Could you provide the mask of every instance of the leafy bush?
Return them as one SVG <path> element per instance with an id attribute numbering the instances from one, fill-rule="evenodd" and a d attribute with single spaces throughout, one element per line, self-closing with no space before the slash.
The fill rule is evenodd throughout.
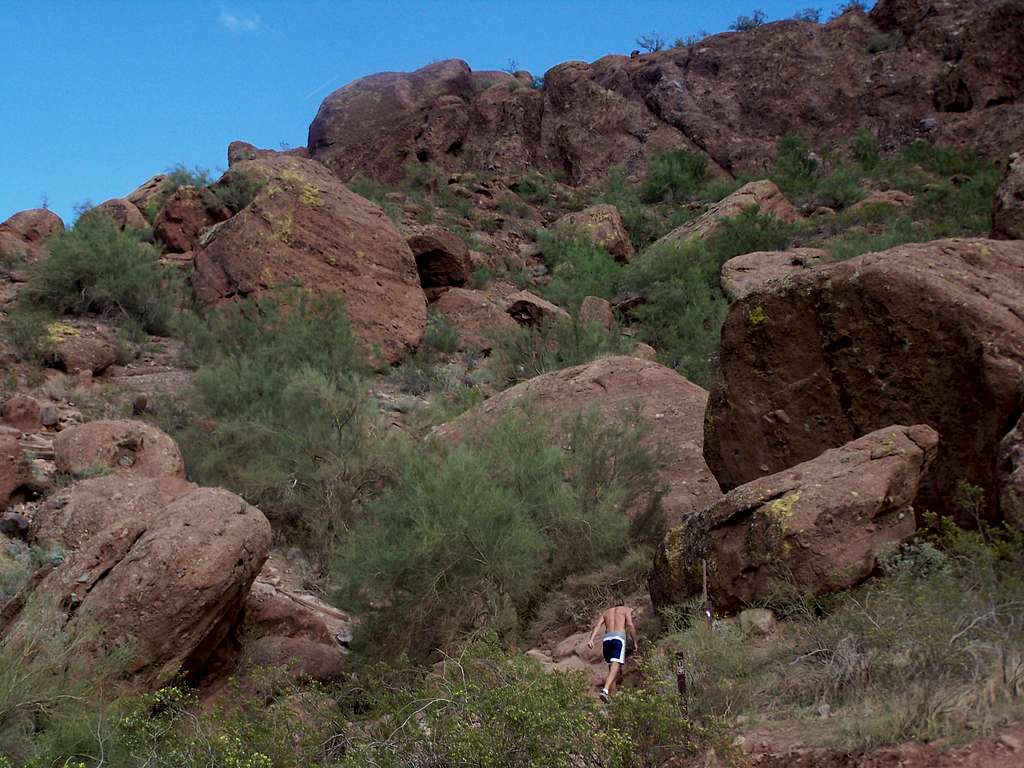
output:
<path id="1" fill-rule="evenodd" d="M 493 640 L 472 644 L 457 656 L 448 658 L 438 673 L 409 682 L 392 672 L 393 680 L 381 672 L 355 693 L 348 727 L 339 739 L 345 746 L 344 768 L 369 765 L 391 768 L 413 765 L 460 765 L 499 768 L 507 766 L 551 766 L 557 768 L 588 765 L 618 768 L 654 767 L 694 753 L 714 738 L 713 733 L 690 722 L 680 708 L 678 697 L 650 687 L 620 692 L 605 709 L 589 696 L 580 675 L 546 673 L 534 660 L 521 655 L 510 657 L 500 652 Z"/>
<path id="2" fill-rule="evenodd" d="M 903 36 L 898 30 L 891 33 L 879 33 L 875 34 L 870 37 L 866 46 L 867 53 L 872 54 L 876 54 L 882 52 L 895 50 L 903 45 Z"/>
<path id="3" fill-rule="evenodd" d="M 625 168 L 621 166 L 611 166 L 602 185 L 598 188 L 594 201 L 613 204 L 619 211 L 634 248 L 639 251 L 669 231 L 673 227 L 665 216 L 654 207 L 644 204 L 640 199 L 639 190 L 627 181 Z"/>
<path id="4" fill-rule="evenodd" d="M 227 172 L 224 177 L 210 188 L 214 194 L 234 215 L 246 207 L 253 201 L 265 184 L 265 181 L 243 170 L 235 169 Z"/>
<path id="5" fill-rule="evenodd" d="M 693 153 L 683 150 L 668 150 L 653 154 L 648 164 L 647 171 L 641 187 L 641 197 L 644 202 L 678 202 L 683 201 L 694 195 L 707 177 L 707 159 L 705 155 Z"/>
<path id="6" fill-rule="evenodd" d="M 80 216 L 72 229 L 59 234 L 50 241 L 50 257 L 32 265 L 23 297 L 30 305 L 63 313 L 82 314 L 95 311 L 115 321 L 123 319 L 137 321 L 148 333 L 165 334 L 169 331 L 180 289 L 176 275 L 159 264 L 157 251 L 130 232 L 120 230 L 110 216 L 99 210 L 92 210 Z"/>
<path id="7" fill-rule="evenodd" d="M 515 189 L 518 195 L 528 202 L 535 205 L 540 205 L 548 202 L 551 193 L 549 180 L 542 174 L 533 172 L 525 175 L 519 182 Z"/>
<path id="8" fill-rule="evenodd" d="M 855 135 L 851 143 L 851 154 L 854 160 L 866 169 L 872 169 L 877 166 L 880 158 L 875 138 L 869 130 L 862 128 Z"/>
<path id="9" fill-rule="evenodd" d="M 821 8 L 809 8 L 811 7 L 795 12 L 792 18 L 795 20 L 814 23 L 821 23 Z"/>
<path id="10" fill-rule="evenodd" d="M 314 298 L 287 293 L 277 298 L 265 298 L 224 307 L 182 329 L 193 363 L 201 365 L 186 407 L 191 416 L 182 424 L 165 424 L 180 442 L 191 476 L 202 484 L 226 486 L 262 509 L 275 521 L 286 524 L 315 551 L 329 546 L 351 521 L 357 502 L 371 492 L 377 479 L 386 471 L 386 440 L 374 440 L 375 421 L 360 374 L 367 370 L 341 301 L 335 297 Z"/>
<path id="11" fill-rule="evenodd" d="M 537 236 L 544 260 L 552 275 L 550 282 L 544 288 L 544 296 L 557 304 L 576 309 L 587 296 L 596 296 L 610 300 L 615 295 L 623 267 L 604 248 L 583 237 L 578 237 L 575 233 L 558 231 L 540 231 Z"/>
<path id="12" fill-rule="evenodd" d="M 729 27 L 730 30 L 742 32 L 748 32 L 763 26 L 767 21 L 767 15 L 763 10 L 755 9 L 750 16 L 740 15 Z"/>
<path id="13" fill-rule="evenodd" d="M 395 203 L 387 199 L 387 195 L 393 190 L 378 182 L 365 176 L 359 175 L 348 182 L 346 186 L 351 191 L 371 201 L 380 206 L 390 220 L 394 223 L 401 223 L 401 211 Z"/>
<path id="14" fill-rule="evenodd" d="M 569 452 L 557 447 L 549 420 L 512 411 L 488 427 L 475 427 L 459 445 L 434 444 L 431 451 L 412 445 L 393 487 L 368 505 L 367 515 L 340 547 L 334 571 L 346 605 L 357 605 L 366 612 L 356 640 L 373 652 L 389 656 L 407 652 L 421 658 L 472 629 L 489 628 L 513 637 L 537 596 L 566 575 L 598 559 L 619 555 L 628 543 L 626 506 L 659 493 L 655 472 L 658 463 L 640 444 L 646 431 L 637 414 L 623 413 L 618 423 L 604 423 L 594 413 L 575 417 L 558 426 Z"/>
<path id="15" fill-rule="evenodd" d="M 513 327 L 489 330 L 484 334 L 494 343 L 486 369 L 496 387 L 503 388 L 546 372 L 584 363 L 602 356 L 627 353 L 633 346 L 615 330 L 609 331 L 596 321 L 583 323 L 576 316 L 568 320 L 557 320 L 536 328 Z"/>
<path id="16" fill-rule="evenodd" d="M 782 249 L 788 243 L 791 228 L 775 219 L 759 214 L 754 207 L 725 223 L 717 235 L 708 242 L 695 241 L 666 243 L 648 249 L 633 261 L 625 271 L 622 284 L 626 290 L 638 292 L 643 296 L 643 302 L 631 312 L 631 317 L 638 321 L 641 338 L 656 348 L 665 364 L 678 368 L 691 380 L 703 386 L 709 385 L 716 370 L 720 329 L 729 305 L 720 288 L 720 271 L 723 263 L 734 256 L 755 251 Z"/>
<path id="17" fill-rule="evenodd" d="M 818 165 L 805 138 L 798 134 L 791 133 L 783 137 L 779 143 L 771 177 L 786 195 L 797 195 L 806 191 L 812 187 Z"/>

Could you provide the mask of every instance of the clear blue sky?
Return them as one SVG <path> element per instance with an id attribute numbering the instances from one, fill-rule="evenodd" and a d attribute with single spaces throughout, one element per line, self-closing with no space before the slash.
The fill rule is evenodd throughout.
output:
<path id="1" fill-rule="evenodd" d="M 771 20 L 789 18 L 797 9 L 820 5 L 812 0 L 632 0 L 624 3 L 601 0 L 479 0 L 283 1 L 229 0 L 223 3 L 182 0 L 0 0 L 0 221 L 18 210 L 40 206 L 45 197 L 50 207 L 68 221 L 76 204 L 124 195 L 152 175 L 178 162 L 215 170 L 226 166 L 226 147 L 234 138 L 269 147 L 305 145 L 307 129 L 324 95 L 352 80 L 378 71 L 409 71 L 436 59 L 463 58 L 474 69 L 503 69 L 511 58 L 536 75 L 565 60 L 593 60 L 609 53 L 629 53 L 638 34 L 655 30 L 668 40 L 705 30 L 712 33 L 725 30 L 737 16 L 761 7 Z M 820 3 L 825 17 L 839 3 Z"/>

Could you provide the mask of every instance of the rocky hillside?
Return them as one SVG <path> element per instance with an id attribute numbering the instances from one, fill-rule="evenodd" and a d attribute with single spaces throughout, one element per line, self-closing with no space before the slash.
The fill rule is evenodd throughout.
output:
<path id="1" fill-rule="evenodd" d="M 1024 8 L 1014 0 L 969 1 L 880 0 L 868 14 L 853 9 L 826 25 L 796 20 L 769 24 L 750 31 L 724 33 L 654 53 L 606 56 L 593 63 L 567 62 L 547 71 L 538 90 L 530 73 L 474 72 L 462 60 L 441 61 L 409 74 L 386 73 L 360 79 L 329 95 L 309 129 L 308 151 L 346 181 L 359 174 L 392 182 L 402 178 L 409 163 L 431 163 L 451 173 L 480 168 L 508 174 L 529 169 L 563 173 L 572 184 L 598 182 L 610 165 L 624 165 L 630 174 L 642 174 L 653 152 L 675 148 L 703 153 L 717 173 L 763 172 L 772 160 L 777 141 L 790 131 L 804 134 L 814 146 L 831 146 L 860 129 L 869 130 L 887 150 L 918 140 L 976 146 L 994 157 L 1021 143 L 1024 87 Z"/>
<path id="2" fill-rule="evenodd" d="M 879 2 L 869 14 L 853 8 L 827 24 L 787 20 L 655 52 L 563 64 L 544 74 L 475 72 L 458 60 L 360 79 L 327 97 L 311 125 L 309 147 L 280 153 L 233 141 L 222 177 L 177 165 L 67 223 L 45 209 L 19 212 L 0 229 L 0 767 L 484 765 L 703 766 L 1008 766 L 1021 762 L 1024 690 L 1024 193 L 1021 122 L 1024 10 L 1020 2 Z M 595 613 L 615 602 L 631 606 L 642 638 L 608 707 L 596 698 L 608 669 L 588 639 Z"/>

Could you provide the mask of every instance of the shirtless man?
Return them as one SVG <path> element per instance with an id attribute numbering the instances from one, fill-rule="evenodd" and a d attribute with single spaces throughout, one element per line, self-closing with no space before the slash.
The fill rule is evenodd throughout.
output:
<path id="1" fill-rule="evenodd" d="M 588 643 L 588 648 L 593 648 L 596 637 L 602 626 L 606 629 L 603 639 L 603 657 L 609 665 L 609 672 L 600 696 L 602 700 L 607 703 L 610 695 L 613 691 L 622 667 L 626 659 L 626 637 L 628 633 L 635 649 L 637 645 L 637 636 L 631 609 L 626 606 L 619 605 L 606 610 L 597 617 Z"/>

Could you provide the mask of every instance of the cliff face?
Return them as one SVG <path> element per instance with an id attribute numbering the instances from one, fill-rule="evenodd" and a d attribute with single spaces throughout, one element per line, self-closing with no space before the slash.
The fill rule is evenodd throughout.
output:
<path id="1" fill-rule="evenodd" d="M 635 56 L 607 56 L 593 63 L 567 62 L 546 72 L 543 89 L 534 89 L 527 73 L 472 72 L 464 61 L 438 62 L 412 73 L 383 73 L 358 80 L 327 96 L 309 130 L 309 152 L 346 180 L 359 173 L 391 182 L 402 177 L 406 163 L 429 162 L 452 172 L 477 167 L 512 173 L 529 168 L 564 171 L 572 183 L 586 183 L 602 176 L 612 163 L 640 172 L 651 152 L 673 146 L 703 152 L 723 171 L 757 170 L 768 163 L 780 136 L 796 130 L 815 144 L 830 144 L 866 127 L 886 149 L 921 138 L 940 143 L 977 145 L 984 153 L 998 155 L 1024 143 L 1024 0 L 881 0 L 869 14 L 852 11 L 825 25 L 785 20 L 752 31 L 717 34 L 688 47 Z"/>

